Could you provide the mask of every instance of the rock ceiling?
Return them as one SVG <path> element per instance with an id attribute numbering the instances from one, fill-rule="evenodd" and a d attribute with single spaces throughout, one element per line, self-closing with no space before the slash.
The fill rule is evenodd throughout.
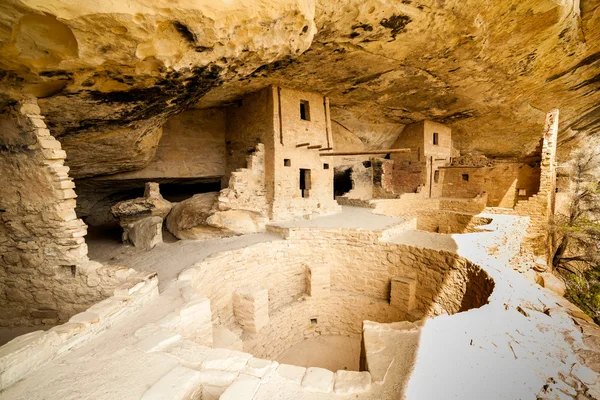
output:
<path id="1" fill-rule="evenodd" d="M 36 96 L 53 134 L 63 143 L 74 177 L 92 176 L 142 168 L 152 159 L 166 118 L 191 107 L 219 106 L 271 83 L 317 91 L 330 96 L 334 129 L 345 146 L 377 149 L 391 145 L 406 124 L 426 118 L 452 125 L 455 145 L 464 152 L 497 156 L 528 155 L 538 144 L 545 112 L 557 106 L 561 112 L 561 141 L 600 130 L 600 0 L 476 0 L 404 0 L 400 1 L 346 0 L 128 0 L 93 2 L 74 0 L 4 0 L 0 5 L 0 106 L 26 93 Z"/>

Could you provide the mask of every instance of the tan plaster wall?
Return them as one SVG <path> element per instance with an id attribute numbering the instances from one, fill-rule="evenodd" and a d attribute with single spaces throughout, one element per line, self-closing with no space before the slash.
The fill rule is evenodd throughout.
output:
<path id="1" fill-rule="evenodd" d="M 275 93 L 279 90 L 278 100 L 281 99 L 281 120 L 283 131 L 283 145 L 287 148 L 295 148 L 296 144 L 309 143 L 312 145 L 321 145 L 323 149 L 331 146 L 331 128 L 326 117 L 327 109 L 324 96 L 317 93 L 300 91 L 286 88 L 275 88 Z M 300 101 L 309 101 L 310 121 L 302 120 L 300 116 Z M 277 124 L 275 127 L 276 135 L 276 139 L 281 145 L 281 139 L 279 130 Z M 277 107 L 275 112 L 278 113 Z"/>
<path id="2" fill-rule="evenodd" d="M 394 161 L 419 161 L 423 160 L 424 154 L 423 155 L 424 147 L 424 130 L 425 120 L 407 125 L 401 133 L 396 141 L 392 146 L 392 148 L 407 148 L 411 150 L 409 153 L 395 153 L 391 154 L 390 159 Z"/>
<path id="3" fill-rule="evenodd" d="M 254 151 L 258 143 L 263 143 L 268 156 L 268 151 L 273 149 L 273 145 L 275 128 L 274 121 L 276 111 L 273 104 L 273 90 L 270 86 L 260 91 L 251 94 L 227 108 L 226 121 L 226 133 L 227 163 L 226 170 L 228 175 L 233 171 L 239 168 L 245 168 L 247 165 L 246 157 Z M 265 160 L 267 167 L 268 162 Z"/>
<path id="4" fill-rule="evenodd" d="M 431 121 L 425 120 L 423 123 L 424 149 L 423 155 L 436 158 L 447 158 L 451 157 L 452 150 L 451 129 L 445 125 Z M 438 133 L 439 145 L 433 145 L 433 134 L 434 132 Z"/>
<path id="5" fill-rule="evenodd" d="M 290 89 L 272 87 L 275 104 L 275 124 L 273 162 L 273 180 L 267 179 L 267 183 L 272 182 L 273 190 L 271 218 L 275 220 L 287 219 L 308 214 L 328 214 L 338 211 L 339 207 L 334 199 L 333 188 L 334 165 L 332 157 L 321 157 L 318 149 L 308 149 L 307 146 L 295 147 L 299 144 L 308 143 L 312 146 L 317 145 L 327 148 L 331 142 L 331 128 L 327 119 L 328 105 L 324 97 L 315 93 L 297 91 Z M 310 169 L 310 188 L 308 192 L 308 197 L 303 197 L 300 188 L 300 169 Z M 309 100 L 310 114 L 310 121 L 302 120 L 300 116 L 300 100 Z M 286 159 L 290 160 L 291 166 L 283 165 Z M 279 109 L 281 105 L 281 120 L 279 116 Z"/>
<path id="6" fill-rule="evenodd" d="M 451 134 L 451 128 L 435 122 L 426 120 L 407 125 L 392 147 L 397 148 L 411 148 L 411 153 L 392 153 L 390 159 L 394 161 L 394 170 L 391 184 L 393 193 L 397 194 L 410 193 L 416 193 L 419 189 L 422 196 L 429 197 L 438 197 L 442 195 L 442 175 L 440 171 L 440 179 L 436 183 L 434 177 L 434 171 L 448 164 L 453 153 Z M 434 132 L 438 134 L 438 145 L 433 145 L 433 136 Z"/>

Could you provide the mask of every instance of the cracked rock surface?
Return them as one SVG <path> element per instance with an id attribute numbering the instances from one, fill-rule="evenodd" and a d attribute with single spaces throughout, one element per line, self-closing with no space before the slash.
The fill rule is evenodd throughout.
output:
<path id="1" fill-rule="evenodd" d="M 7 0 L 0 5 L 0 106 L 9 103 L 23 91 L 37 96 L 48 125 L 64 147 L 75 179 L 141 169 L 153 159 L 161 133 L 161 127 L 169 117 L 191 107 L 220 106 L 268 84 L 281 84 L 322 92 L 331 98 L 334 133 L 355 148 L 375 149 L 390 146 L 407 123 L 426 118 L 450 124 L 457 147 L 467 153 L 512 156 L 531 154 L 538 143 L 544 112 L 556 107 L 561 109 L 561 140 L 564 144 L 598 128 L 600 121 L 600 39 L 599 0 L 574 1 L 532 0 L 483 4 L 474 0 L 459 1 L 407 0 L 395 2 L 345 0 L 311 1 L 284 0 L 274 3 L 266 0 L 181 2 L 133 0 L 120 2 L 84 3 L 72 0 Z"/>

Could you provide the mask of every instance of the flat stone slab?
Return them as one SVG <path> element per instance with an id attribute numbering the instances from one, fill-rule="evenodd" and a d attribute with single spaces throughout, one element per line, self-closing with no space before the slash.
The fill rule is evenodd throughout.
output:
<path id="1" fill-rule="evenodd" d="M 164 349 L 170 345 L 181 339 L 181 335 L 165 329 L 160 329 L 160 330 L 146 337 L 136 344 L 136 346 L 138 349 L 147 353 L 160 351 Z"/>
<path id="2" fill-rule="evenodd" d="M 214 349 L 210 352 L 202 363 L 201 368 L 204 370 L 211 369 L 225 371 L 239 371 L 244 368 L 252 356 L 251 354 L 219 348 L 220 349 Z"/>
<path id="3" fill-rule="evenodd" d="M 301 384 L 303 378 L 307 368 L 292 365 L 284 364 L 280 364 L 276 371 L 277 375 L 286 380 L 297 383 L 297 384 Z"/>
<path id="4" fill-rule="evenodd" d="M 364 371 L 360 372 L 356 371 L 347 371 L 341 370 L 336 372 L 335 376 L 334 391 L 337 394 L 350 394 L 361 393 L 369 391 L 371 387 L 371 373 Z"/>
<path id="5" fill-rule="evenodd" d="M 200 381 L 200 372 L 195 370 L 180 366 L 177 366 L 172 369 L 147 390 L 142 396 L 141 400 L 162 400 L 166 399 L 173 400 L 185 400 L 196 397 L 201 392 L 202 388 Z"/>
<path id="6" fill-rule="evenodd" d="M 223 393 L 220 397 L 220 400 L 252 400 L 260 385 L 261 381 L 259 378 L 254 377 L 245 375 L 247 376 L 239 376 Z"/>
<path id="7" fill-rule="evenodd" d="M 277 368 L 279 364 L 277 362 L 264 359 L 256 358 L 251 358 L 247 364 L 241 372 L 255 377 L 262 378 L 266 376 Z"/>
<path id="8" fill-rule="evenodd" d="M 98 323 L 100 320 L 100 316 L 94 312 L 86 311 L 75 315 L 69 319 L 69 322 L 74 323 L 80 323 L 88 325 L 91 324 Z"/>
<path id="9" fill-rule="evenodd" d="M 333 388 L 334 378 L 334 373 L 324 368 L 310 367 L 307 368 L 304 376 L 301 382 L 302 387 L 307 390 L 312 392 L 316 392 L 327 393 L 331 392 Z"/>

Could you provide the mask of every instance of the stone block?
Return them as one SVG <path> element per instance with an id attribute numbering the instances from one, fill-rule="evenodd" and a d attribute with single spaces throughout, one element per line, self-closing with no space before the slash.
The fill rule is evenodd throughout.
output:
<path id="1" fill-rule="evenodd" d="M 19 110 L 21 114 L 28 115 L 37 115 L 41 114 L 41 111 L 38 105 L 32 102 L 26 102 L 22 103 Z"/>
<path id="2" fill-rule="evenodd" d="M 203 361 L 201 366 L 202 370 L 213 370 L 230 371 L 232 372 L 239 371 L 244 368 L 252 356 L 251 354 L 225 349 L 213 349 Z"/>
<path id="3" fill-rule="evenodd" d="M 233 300 L 234 314 L 238 323 L 246 332 L 255 333 L 259 332 L 261 328 L 269 324 L 269 306 L 268 291 L 264 289 L 252 287 L 246 288 L 237 288 L 233 295 Z"/>
<path id="4" fill-rule="evenodd" d="M 163 349 L 162 353 L 174 358 L 178 360 L 179 363 L 184 366 L 196 369 L 200 368 L 202 363 L 212 350 L 210 347 L 202 346 L 192 341 L 184 339 L 181 339 Z"/>
<path id="5" fill-rule="evenodd" d="M 58 334 L 54 332 L 35 331 L 18 337 L 0 347 L 0 391 L 25 377 L 51 359 L 55 356 L 57 348 L 62 341 Z"/>
<path id="6" fill-rule="evenodd" d="M 257 377 L 262 378 L 268 375 L 277 368 L 279 364 L 274 361 L 257 358 L 251 358 L 248 362 L 246 366 L 241 372 L 249 375 Z"/>
<path id="7" fill-rule="evenodd" d="M 288 381 L 294 382 L 300 384 L 303 378 L 307 368 L 292 365 L 284 364 L 280 364 L 276 370 L 276 374 L 280 377 Z"/>
<path id="8" fill-rule="evenodd" d="M 309 391 L 316 392 L 327 393 L 331 392 L 333 388 L 334 378 L 334 373 L 331 371 L 326 369 L 314 367 L 307 368 L 304 376 L 301 382 L 301 386 L 305 389 Z"/>
<path id="9" fill-rule="evenodd" d="M 94 324 L 100 322 L 100 316 L 94 312 L 86 311 L 81 313 L 75 315 L 69 319 L 70 324 L 71 323 L 80 323 L 86 325 Z"/>
<path id="10" fill-rule="evenodd" d="M 260 379 L 252 376 L 248 376 L 240 375 L 223 393 L 220 398 L 220 400 L 252 400 L 258 389 L 260 385 L 261 381 Z"/>
<path id="11" fill-rule="evenodd" d="M 210 300 L 206 298 L 201 298 L 187 303 L 181 307 L 176 311 L 180 318 L 176 328 L 177 332 L 188 339 L 203 345 L 211 346 L 213 342 L 213 334 L 212 315 L 210 305 Z"/>
<path id="12" fill-rule="evenodd" d="M 156 246 L 157 244 L 162 243 L 162 224 L 163 218 L 154 216 L 156 217 L 150 217 L 144 218 L 136 222 L 126 229 L 126 238 L 136 247 L 148 250 Z"/>
<path id="13" fill-rule="evenodd" d="M 393 307 L 397 308 L 402 311 L 407 312 L 412 311 L 415 306 L 416 286 L 416 279 L 405 277 L 394 277 L 391 281 L 390 304 Z"/>
<path id="14" fill-rule="evenodd" d="M 174 332 L 164 329 L 160 328 L 155 332 L 149 335 L 136 344 L 136 347 L 140 350 L 148 353 L 160 351 L 181 339 L 180 335 Z"/>
<path id="15" fill-rule="evenodd" d="M 371 387 L 371 373 L 364 371 L 360 372 L 356 371 L 347 371 L 341 370 L 336 372 L 334 387 L 334 392 L 337 394 L 350 394 L 361 393 L 369 391 Z"/>
<path id="16" fill-rule="evenodd" d="M 220 387 L 225 388 L 230 385 L 239 376 L 239 372 L 235 371 L 209 370 L 202 370 L 201 373 L 201 384 L 216 387 Z"/>
<path id="17" fill-rule="evenodd" d="M 315 265 L 307 266 L 306 271 L 306 280 L 307 294 L 313 297 L 326 297 L 330 295 L 331 278 L 330 277 L 330 265 L 322 264 Z"/>
<path id="18" fill-rule="evenodd" d="M 161 378 L 146 391 L 142 396 L 142 400 L 161 400 L 165 399 L 176 400 L 183 400 L 199 398 L 202 390 L 200 379 L 200 372 L 195 370 L 180 366 L 176 366 Z"/>
<path id="19" fill-rule="evenodd" d="M 228 329 L 223 327 L 219 327 L 217 328 L 213 328 L 213 346 L 219 348 L 224 348 L 234 350 L 243 351 L 243 342 L 240 337 L 236 335 Z"/>

